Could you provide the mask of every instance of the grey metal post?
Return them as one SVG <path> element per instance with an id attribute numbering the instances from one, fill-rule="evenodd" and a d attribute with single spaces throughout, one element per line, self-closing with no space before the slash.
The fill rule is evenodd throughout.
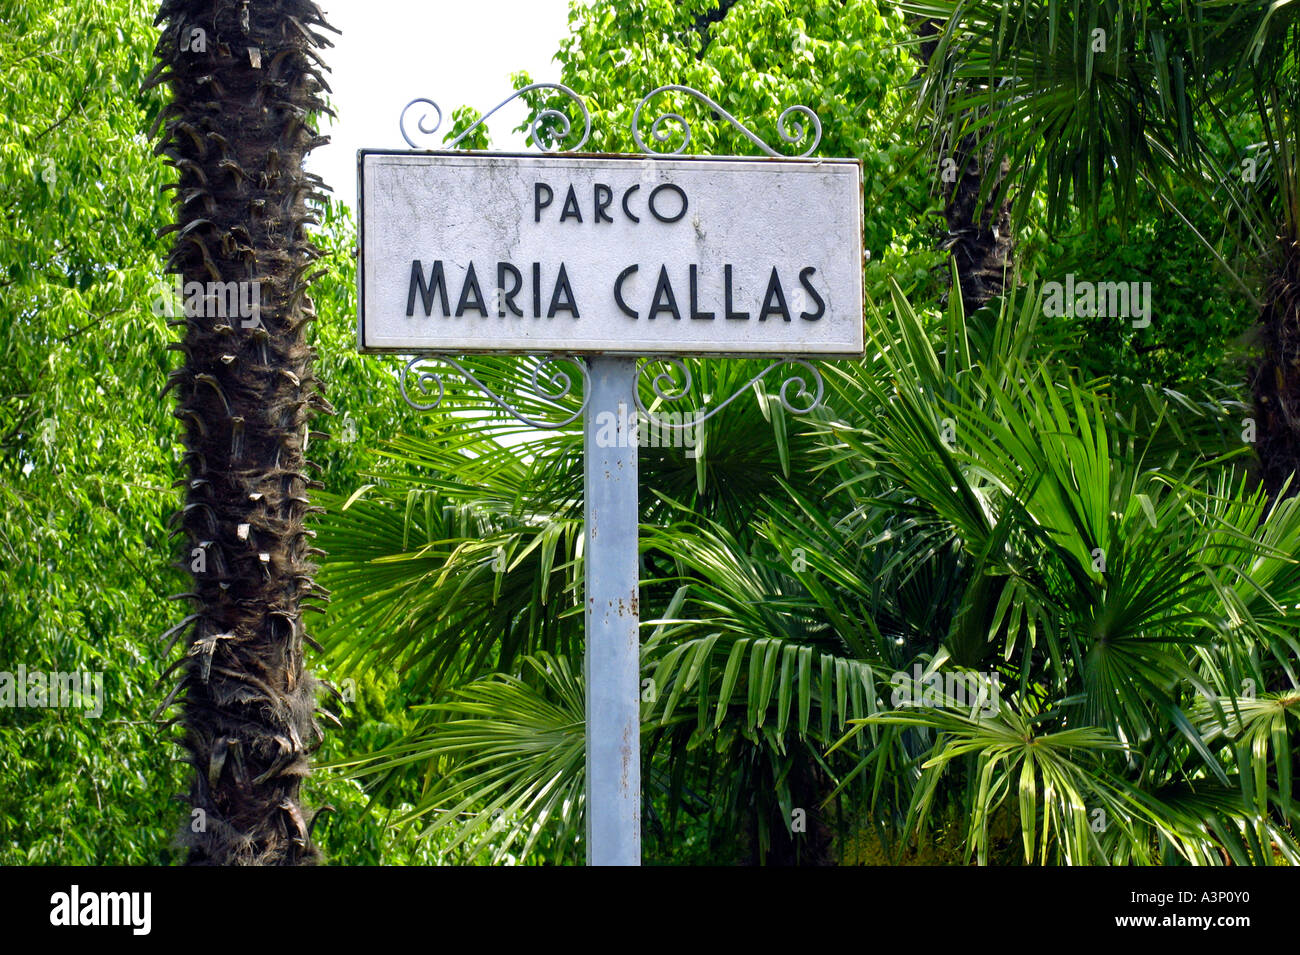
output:
<path id="1" fill-rule="evenodd" d="M 634 398 L 636 367 L 635 359 L 594 357 L 589 360 L 590 378 L 584 430 L 585 602 L 586 646 L 584 664 L 586 691 L 586 852 L 588 865 L 640 865 L 639 606 L 637 408 Z"/>

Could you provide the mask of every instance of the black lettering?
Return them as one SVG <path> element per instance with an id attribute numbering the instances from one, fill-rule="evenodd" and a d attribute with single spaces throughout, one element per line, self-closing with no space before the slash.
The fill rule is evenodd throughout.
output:
<path id="1" fill-rule="evenodd" d="M 571 183 L 568 190 L 560 218 L 560 222 L 564 222 L 567 218 L 574 217 L 579 223 L 583 222 L 574 187 Z"/>
<path id="2" fill-rule="evenodd" d="M 623 270 L 616 279 L 614 286 L 614 296 L 617 304 L 623 313 L 634 319 L 639 318 L 639 313 L 629 307 L 622 295 L 622 287 L 625 280 L 639 269 L 639 265 L 631 265 Z"/>
<path id="3" fill-rule="evenodd" d="M 817 310 L 815 313 L 805 312 L 800 312 L 800 318 L 804 320 L 813 321 L 820 319 L 825 313 L 825 302 L 807 278 L 817 271 L 814 267 L 807 267 L 801 270 L 799 277 L 800 282 L 803 287 L 816 303 Z"/>
<path id="4" fill-rule="evenodd" d="M 468 308 L 475 308 L 484 318 L 489 315 L 478 281 L 472 261 L 468 267 L 455 315 L 460 318 Z M 473 300 L 471 304 L 470 297 L 471 290 L 473 294 Z"/>
<path id="5" fill-rule="evenodd" d="M 670 183 L 665 183 L 658 186 L 651 192 L 648 202 L 648 206 L 655 218 L 664 223 L 671 223 L 680 220 L 687 211 L 688 202 L 685 192 L 677 185 Z M 665 189 L 671 189 L 679 195 L 681 202 L 680 209 L 674 217 L 666 217 L 660 214 L 657 210 L 655 201 L 658 194 Z"/>
<path id="6" fill-rule="evenodd" d="M 626 217 L 635 223 L 640 223 L 640 218 L 633 214 L 630 210 L 628 203 L 629 198 L 633 192 L 639 190 L 641 184 L 634 184 L 626 190 L 621 201 L 621 205 Z"/>
<path id="7" fill-rule="evenodd" d="M 787 322 L 791 321 L 791 316 L 783 294 L 777 270 L 774 266 L 771 273 L 759 319 L 761 321 L 765 320 L 770 314 L 778 314 Z M 773 305 L 774 299 L 779 305 Z"/>
<path id="8" fill-rule="evenodd" d="M 729 320 L 746 320 L 750 319 L 750 313 L 733 311 L 732 265 L 726 264 L 724 268 L 724 290 L 725 318 Z"/>
<path id="9" fill-rule="evenodd" d="M 613 219 L 605 211 L 613 200 L 613 190 L 609 185 L 601 183 L 594 183 L 594 223 L 598 224 L 602 222 L 612 223 Z"/>
<path id="10" fill-rule="evenodd" d="M 507 307 L 513 315 L 522 318 L 523 312 L 515 303 L 515 297 L 522 287 L 523 281 L 520 271 L 509 262 L 499 262 L 497 272 L 497 285 L 498 293 L 501 297 L 498 306 L 498 317 L 506 317 Z M 505 279 L 507 272 L 513 277 L 513 287 L 506 291 Z"/>
<path id="11" fill-rule="evenodd" d="M 661 267 L 648 317 L 653 320 L 659 312 L 670 312 L 674 318 L 680 320 L 681 317 L 665 265 Z"/>
<path id="12" fill-rule="evenodd" d="M 418 291 L 421 297 L 426 317 L 431 315 L 435 291 L 439 294 L 444 316 L 450 315 L 450 310 L 442 260 L 436 260 L 432 267 L 429 283 L 425 282 L 420 260 L 414 260 L 412 264 L 406 316 L 414 315 L 415 297 Z"/>
<path id="13" fill-rule="evenodd" d="M 543 182 L 535 182 L 535 198 L 534 202 L 535 210 L 535 222 L 540 222 L 540 214 L 541 210 L 549 206 L 553 199 L 553 192 L 550 186 Z M 542 191 L 545 190 L 545 201 L 542 201 Z"/>
<path id="14" fill-rule="evenodd" d="M 696 264 L 691 264 L 689 272 L 690 306 L 690 319 L 711 320 L 716 316 L 713 312 L 701 312 L 698 308 L 698 270 Z"/>
<path id="15" fill-rule="evenodd" d="M 533 313 L 534 318 L 540 317 L 541 313 L 540 300 L 540 263 L 533 262 L 532 267 Z"/>
<path id="16" fill-rule="evenodd" d="M 547 318 L 553 318 L 559 310 L 569 311 L 575 319 L 580 316 L 574 300 L 574 296 L 569 282 L 564 264 L 561 263 L 547 314 Z M 560 296 L 562 292 L 565 299 L 561 303 Z"/>

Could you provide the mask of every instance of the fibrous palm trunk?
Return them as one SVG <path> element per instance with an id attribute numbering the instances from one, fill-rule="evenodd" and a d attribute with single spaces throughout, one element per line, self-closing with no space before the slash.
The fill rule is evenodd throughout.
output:
<path id="1" fill-rule="evenodd" d="M 169 272 L 183 276 L 183 341 L 169 346 L 183 352 L 185 362 L 168 379 L 178 398 L 175 415 L 183 421 L 188 474 L 180 527 L 187 540 L 183 565 L 193 575 L 194 612 L 171 632 L 185 637 L 180 680 L 162 706 L 181 700 L 184 747 L 195 770 L 188 798 L 193 810 L 179 831 L 191 864 L 306 864 L 318 861 L 309 816 L 300 804 L 300 786 L 322 733 L 316 723 L 315 684 L 303 665 L 304 611 L 321 593 L 312 578 L 307 465 L 304 455 L 310 418 L 329 409 L 314 376 L 304 328 L 315 315 L 307 290 L 318 253 L 305 235 L 322 182 L 301 168 L 307 151 L 324 142 L 308 123 L 325 105 L 318 47 L 331 45 L 318 31 L 330 29 L 311 0 L 163 0 L 157 20 L 163 26 L 156 52 L 159 63 L 145 86 L 169 83 L 173 99 L 158 118 L 163 132 L 158 149 L 177 171 L 177 214 Z"/>
<path id="2" fill-rule="evenodd" d="M 995 169 L 991 164 L 991 150 L 983 149 L 972 137 L 966 137 L 951 157 L 954 180 L 945 183 L 945 202 L 944 211 L 947 232 L 941 246 L 952 253 L 965 313 L 969 314 L 1004 292 L 1014 253 L 1014 244 L 1011 226 L 1011 199 L 1001 186 L 1009 172 L 1009 162 L 1005 158 Z M 984 201 L 980 202 L 980 194 L 990 176 L 994 177 Z"/>
<path id="3" fill-rule="evenodd" d="M 953 144 L 946 133 L 938 137 L 937 167 L 944 201 L 943 214 L 947 230 L 939 246 L 952 254 L 965 313 L 969 314 L 1004 292 L 1014 255 L 1014 239 L 1011 227 L 1011 196 L 1003 186 L 1011 168 L 1005 157 L 995 167 L 992 150 L 973 136 L 965 136 Z M 924 69 L 931 69 L 940 25 L 936 20 L 922 19 L 913 24 L 913 30 L 922 41 L 918 46 L 918 57 Z"/>

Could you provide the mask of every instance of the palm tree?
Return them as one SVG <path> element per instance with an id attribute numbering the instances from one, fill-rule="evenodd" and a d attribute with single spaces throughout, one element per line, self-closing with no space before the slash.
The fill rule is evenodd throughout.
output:
<path id="1" fill-rule="evenodd" d="M 1203 240 L 1258 313 L 1260 358 L 1251 379 L 1263 483 L 1272 496 L 1297 491 L 1292 476 L 1300 465 L 1300 300 L 1300 94 L 1300 8 L 1267 0 L 1174 2 L 1162 0 L 1118 0 L 1082 5 L 1046 0 L 1010 6 L 994 0 L 922 0 L 905 6 L 944 23 L 923 98 L 952 121 L 969 125 L 972 107 L 984 110 L 974 122 L 999 155 L 1021 172 L 1020 222 L 1036 187 L 1044 191 L 1053 223 L 1067 214 L 1071 197 L 1082 208 L 1095 208 L 1103 190 L 1115 190 L 1120 210 L 1133 209 L 1144 185 L 1154 188 L 1174 216 L 1189 221 L 1173 202 L 1174 186 L 1191 186 L 1203 203 L 1220 211 L 1225 230 Z"/>
<path id="2" fill-rule="evenodd" d="M 896 514 L 871 539 L 890 538 L 885 560 L 906 570 L 901 579 L 879 571 L 885 587 L 931 590 L 938 614 L 884 618 L 900 648 L 939 672 L 953 665 L 1001 677 L 1001 704 L 990 713 L 948 702 L 895 708 L 855 722 L 881 735 L 862 769 L 874 792 L 902 789 L 890 809 L 902 847 L 932 826 L 960 822 L 965 851 L 982 863 L 994 855 L 999 820 L 1020 833 L 1024 861 L 1143 863 L 1172 861 L 1270 863 L 1276 852 L 1295 859 L 1290 796 L 1292 717 L 1281 717 L 1297 692 L 1292 668 L 1300 511 L 1292 500 L 1270 513 L 1263 493 L 1250 491 L 1240 464 L 1241 450 L 1213 430 L 1232 408 L 1148 388 L 1142 407 L 1122 411 L 1099 383 L 1077 382 L 1067 366 L 1041 357 L 1050 343 L 1032 332 L 1041 303 L 1029 293 L 1012 321 L 950 322 L 940 334 L 930 336 L 907 303 L 896 293 L 893 331 L 878 318 L 869 325 L 881 368 L 845 393 L 862 425 L 843 439 L 881 477 Z M 1280 743 L 1248 756 L 1236 716 L 1266 687 Z"/>
<path id="3" fill-rule="evenodd" d="M 312 415 L 329 409 L 314 374 L 305 332 L 315 313 L 307 291 L 316 252 L 306 233 L 323 183 L 302 169 L 305 153 L 326 141 L 311 125 L 326 86 L 317 49 L 331 44 L 318 31 L 329 27 L 311 0 L 281 0 L 236 4 L 205 0 L 163 0 L 156 20 L 164 25 L 156 49 L 158 64 L 145 86 L 169 83 L 173 99 L 157 117 L 163 131 L 158 149 L 176 171 L 177 221 L 160 232 L 175 237 L 168 268 L 184 280 L 183 340 L 173 345 L 184 357 L 167 384 L 177 391 L 176 415 L 185 425 L 185 506 L 178 516 L 186 544 L 181 566 L 192 574 L 192 612 L 164 636 L 184 640 L 185 653 L 169 670 L 182 672 L 160 710 L 180 698 L 184 748 L 195 771 L 188 798 L 192 811 L 179 830 L 192 864 L 306 864 L 319 858 L 311 837 L 313 819 L 298 796 L 310 752 L 322 736 L 314 719 L 316 684 L 303 666 L 304 611 L 323 594 L 313 581 L 312 536 L 303 521 L 311 511 L 306 453 Z"/>

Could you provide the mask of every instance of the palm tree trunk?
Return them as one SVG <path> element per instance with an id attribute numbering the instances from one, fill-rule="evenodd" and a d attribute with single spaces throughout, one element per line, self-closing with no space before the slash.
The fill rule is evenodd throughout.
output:
<path id="1" fill-rule="evenodd" d="M 991 151 L 974 137 L 968 135 L 954 145 L 941 136 L 936 164 L 943 194 L 946 232 L 939 246 L 952 254 L 965 313 L 969 314 L 1003 292 L 1014 258 L 1014 241 L 1011 225 L 1011 196 L 1001 187 L 1010 170 L 1009 160 L 1003 159 L 996 171 L 992 167 Z M 912 28 L 921 40 L 918 57 L 924 69 L 929 69 L 938 41 L 931 39 L 939 34 L 942 24 L 931 19 L 919 19 Z M 989 175 L 995 176 L 983 203 L 979 197 Z"/>
<path id="2" fill-rule="evenodd" d="M 1011 226 L 1011 198 L 1000 188 L 1010 169 L 1009 160 L 1003 159 L 999 168 L 992 170 L 990 152 L 970 137 L 966 137 L 951 157 L 956 180 L 945 184 L 945 218 L 948 231 L 941 246 L 951 252 L 955 262 L 965 314 L 969 314 L 1004 291 L 1014 252 L 1014 244 Z M 996 176 L 984 202 L 978 200 L 988 175 Z"/>
<path id="3" fill-rule="evenodd" d="M 317 31 L 328 26 L 312 0 L 163 0 L 156 22 L 164 24 L 155 53 L 159 61 L 145 88 L 167 82 L 173 99 L 159 117 L 163 130 L 158 149 L 178 172 L 176 223 L 160 231 L 175 235 L 168 271 L 184 277 L 184 312 L 172 324 L 184 328 L 183 365 L 170 375 L 168 387 L 177 389 L 176 416 L 183 421 L 188 475 L 179 531 L 188 540 L 182 563 L 192 576 L 194 613 L 170 632 L 185 637 L 185 654 L 172 666 L 183 674 L 162 707 L 180 698 L 185 747 L 195 771 L 188 798 L 192 811 L 179 830 L 191 864 L 311 864 L 319 858 L 311 837 L 312 818 L 300 803 L 300 783 L 309 772 L 309 754 L 323 737 L 314 717 L 316 684 L 303 666 L 304 610 L 322 593 L 313 580 L 310 539 L 306 450 L 309 420 L 329 407 L 315 378 L 304 330 L 315 314 L 306 288 L 319 274 L 307 274 L 318 255 L 305 232 L 316 221 L 307 204 L 324 184 L 301 168 L 307 151 L 324 142 L 308 123 L 325 105 L 318 47 L 331 45 Z"/>

